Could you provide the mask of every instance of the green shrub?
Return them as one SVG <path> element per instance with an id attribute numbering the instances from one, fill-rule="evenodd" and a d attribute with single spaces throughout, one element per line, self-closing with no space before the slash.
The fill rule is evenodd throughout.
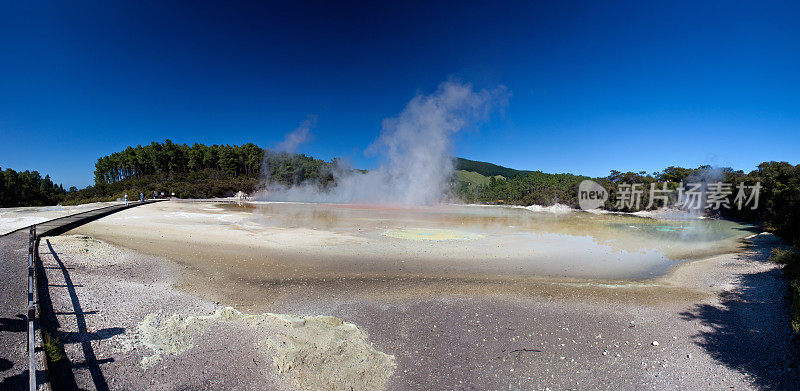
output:
<path id="1" fill-rule="evenodd" d="M 792 303 L 792 314 L 791 325 L 796 332 L 800 333 L 800 250 L 794 248 L 789 250 L 777 248 L 772 250 L 771 259 L 775 262 L 784 265 L 783 269 L 784 275 L 787 279 L 789 283 L 790 295 Z"/>
<path id="2" fill-rule="evenodd" d="M 43 334 L 43 347 L 47 360 L 52 363 L 60 361 L 66 357 L 63 345 L 57 336 L 52 335 L 50 332 L 46 331 Z"/>

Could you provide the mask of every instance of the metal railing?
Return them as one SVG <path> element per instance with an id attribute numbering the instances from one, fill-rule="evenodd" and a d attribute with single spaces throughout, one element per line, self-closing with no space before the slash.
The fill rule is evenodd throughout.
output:
<path id="1" fill-rule="evenodd" d="M 35 345 L 35 327 L 34 323 L 36 316 L 36 307 L 35 294 L 36 290 L 35 279 L 35 259 L 36 233 L 36 225 L 31 225 L 29 233 L 28 271 L 28 307 L 27 316 L 29 367 L 29 390 L 33 391 L 37 389 L 36 384 Z"/>

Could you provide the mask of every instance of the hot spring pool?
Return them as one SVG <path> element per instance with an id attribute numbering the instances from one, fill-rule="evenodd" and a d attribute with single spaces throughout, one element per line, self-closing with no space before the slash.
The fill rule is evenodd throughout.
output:
<path id="1" fill-rule="evenodd" d="M 642 279 L 664 274 L 678 262 L 734 250 L 742 237 L 751 234 L 747 226 L 723 220 L 700 220 L 666 221 L 624 215 L 594 214 L 577 211 L 555 211 L 517 207 L 449 205 L 410 208 L 369 205 L 258 202 L 244 204 L 201 202 L 168 202 L 130 209 L 89 224 L 79 230 L 105 241 L 146 252 L 169 256 L 182 262 L 212 270 L 228 268 L 255 280 L 268 280 L 339 277 L 388 278 L 400 276 L 450 276 L 469 277 L 492 276 L 547 276 L 601 279 Z"/>
<path id="2" fill-rule="evenodd" d="M 600 215 L 576 211 L 567 212 L 515 207 L 447 205 L 409 208 L 374 205 L 311 204 L 303 203 L 251 203 L 246 205 L 226 204 L 217 206 L 244 219 L 230 224 L 229 229 L 242 230 L 265 240 L 281 238 L 269 246 L 293 259 L 304 256 L 303 264 L 310 260 L 321 273 L 331 264 L 346 270 L 367 273 L 434 274 L 525 274 L 613 279 L 644 278 L 665 273 L 676 262 L 732 250 L 741 238 L 751 233 L 745 226 L 722 220 L 700 220 L 668 221 L 621 215 Z"/>

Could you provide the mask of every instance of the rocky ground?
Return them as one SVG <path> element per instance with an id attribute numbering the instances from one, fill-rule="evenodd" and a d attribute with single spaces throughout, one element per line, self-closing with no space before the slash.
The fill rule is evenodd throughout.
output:
<path id="1" fill-rule="evenodd" d="M 447 281 L 427 281 L 413 294 L 394 292 L 380 281 L 325 283 L 313 290 L 291 289 L 291 295 L 250 298 L 210 287 L 226 283 L 189 266 L 112 246 L 82 235 L 54 237 L 42 242 L 41 255 L 47 269 L 51 294 L 78 384 L 84 388 L 137 389 L 438 389 L 444 390 L 467 389 L 794 389 L 800 379 L 783 299 L 785 286 L 778 268 L 766 260 L 769 249 L 777 243 L 768 235 L 754 236 L 747 252 L 718 256 L 686 264 L 664 278 L 639 284 L 554 283 L 550 289 L 535 291 L 512 285 L 483 291 L 446 289 Z M 194 275 L 194 283 L 186 284 L 185 275 Z M 353 284 L 351 291 L 343 288 L 343 284 Z M 201 279 L 210 289 L 202 290 Z"/>

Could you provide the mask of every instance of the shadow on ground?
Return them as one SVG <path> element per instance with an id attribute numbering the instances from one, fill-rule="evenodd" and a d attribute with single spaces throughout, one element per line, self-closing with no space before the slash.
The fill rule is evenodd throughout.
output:
<path id="1" fill-rule="evenodd" d="M 772 390 L 796 390 L 800 382 L 798 352 L 800 348 L 797 336 L 789 325 L 789 307 L 787 295 L 787 286 L 780 269 L 772 269 L 768 271 L 741 275 L 738 280 L 739 288 L 732 292 L 727 292 L 720 295 L 720 305 L 700 304 L 680 314 L 685 320 L 695 322 L 705 327 L 693 336 L 695 343 L 704 349 L 718 362 L 748 376 L 755 387 Z M 756 255 L 756 262 L 768 262 L 763 252 Z"/>
<path id="2" fill-rule="evenodd" d="M 25 369 L 21 374 L 14 376 L 6 377 L 0 381 L 0 390 L 27 390 L 29 382 L 28 381 L 28 375 L 29 371 Z M 37 384 L 44 384 L 44 381 L 46 374 L 44 370 L 37 370 L 36 373 Z M 0 359 L 1 361 L 8 361 L 6 360 Z"/>
<path id="3" fill-rule="evenodd" d="M 61 344 L 80 344 L 83 355 L 83 361 L 72 363 L 66 356 L 62 346 L 56 355 L 62 355 L 58 364 L 50 366 L 60 367 L 50 375 L 55 376 L 54 383 L 61 383 L 63 389 L 72 389 L 77 387 L 73 369 L 86 368 L 90 373 L 95 390 L 108 390 L 109 386 L 101 368 L 102 364 L 113 362 L 114 358 L 98 359 L 91 342 L 107 339 L 126 332 L 124 328 L 115 327 L 89 332 L 85 316 L 97 314 L 97 311 L 83 311 L 76 289 L 82 286 L 73 284 L 68 268 L 59 257 L 49 240 L 45 240 L 50 254 L 58 265 L 58 268 L 47 268 L 54 270 L 59 270 L 63 276 L 64 284 L 48 285 L 45 273 L 39 285 L 46 287 L 40 293 L 40 303 L 43 321 L 47 323 L 48 329 L 58 336 Z M 49 289 L 67 289 L 72 306 L 72 312 L 55 312 L 53 308 Z M 68 332 L 61 330 L 56 315 L 75 317 L 77 331 Z"/>
<path id="4" fill-rule="evenodd" d="M 27 331 L 27 318 L 23 315 L 19 314 L 14 318 L 0 318 L 0 331 L 17 332 L 23 332 Z"/>
<path id="5" fill-rule="evenodd" d="M 19 314 L 14 318 L 0 318 L 0 332 L 18 332 L 22 333 L 27 332 L 27 320 L 26 316 Z M 0 390 L 27 389 L 28 385 L 28 375 L 29 371 L 25 370 L 21 374 L 4 377 L 0 382 Z M 0 358 L 0 373 L 13 368 L 14 363 L 8 359 Z M 45 372 L 36 370 L 37 379 L 41 379 L 36 384 L 42 384 Z"/>

